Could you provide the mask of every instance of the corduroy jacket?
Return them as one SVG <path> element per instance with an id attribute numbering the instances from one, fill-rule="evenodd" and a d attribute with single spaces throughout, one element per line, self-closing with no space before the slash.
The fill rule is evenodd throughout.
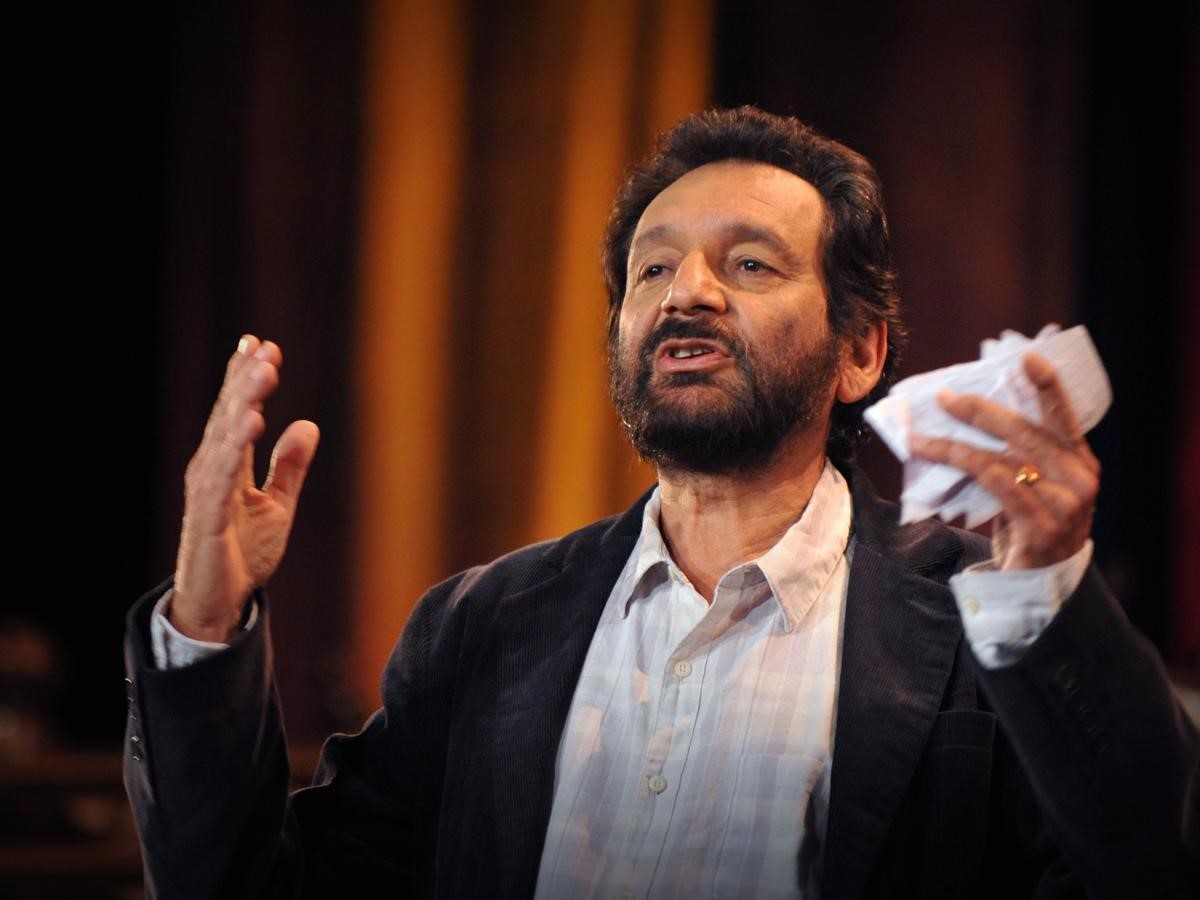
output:
<path id="1" fill-rule="evenodd" d="M 606 599 L 640 533 L 643 498 L 626 513 L 456 575 L 431 589 L 416 608 L 382 675 L 382 706 L 356 735 L 328 739 L 313 786 L 289 797 L 286 748 L 272 670 L 268 602 L 260 591 L 258 622 L 227 650 L 182 670 L 156 671 L 149 648 L 149 612 L 169 582 L 142 598 L 129 613 L 126 648 L 130 696 L 125 777 L 143 849 L 148 896 L 165 898 L 304 897 L 527 898 L 533 894 L 552 801 L 556 751 L 586 653 Z M 1195 897 L 1200 846 L 1200 739 L 1173 697 L 1157 654 L 1130 626 L 1094 570 L 1017 664 L 988 672 L 973 659 L 946 579 L 988 552 L 980 537 L 930 521 L 900 527 L 895 506 L 880 499 L 860 472 L 850 471 L 856 540 L 847 598 L 822 892 L 823 900 L 869 897 Z"/>

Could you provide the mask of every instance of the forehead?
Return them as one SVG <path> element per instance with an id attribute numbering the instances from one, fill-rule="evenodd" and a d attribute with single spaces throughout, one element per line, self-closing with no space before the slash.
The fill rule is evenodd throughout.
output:
<path id="1" fill-rule="evenodd" d="M 736 160 L 727 160 L 704 165 L 686 173 L 658 194 L 645 209 L 634 232 L 633 243 L 653 229 L 656 234 L 669 230 L 721 230 L 748 225 L 772 230 L 798 250 L 811 244 L 814 250 L 821 228 L 824 206 L 821 196 L 813 185 L 798 176 L 769 164 Z"/>

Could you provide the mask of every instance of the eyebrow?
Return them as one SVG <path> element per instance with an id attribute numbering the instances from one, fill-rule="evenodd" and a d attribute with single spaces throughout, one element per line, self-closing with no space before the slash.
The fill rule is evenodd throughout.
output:
<path id="1" fill-rule="evenodd" d="M 731 243 L 762 243 L 781 256 L 789 266 L 800 267 L 799 259 L 789 245 L 772 231 L 743 220 L 738 220 L 721 227 L 720 232 L 723 238 Z M 679 233 L 680 229 L 675 224 L 663 223 L 649 229 L 637 236 L 630 247 L 629 256 L 631 260 L 643 244 L 668 241 Z"/>

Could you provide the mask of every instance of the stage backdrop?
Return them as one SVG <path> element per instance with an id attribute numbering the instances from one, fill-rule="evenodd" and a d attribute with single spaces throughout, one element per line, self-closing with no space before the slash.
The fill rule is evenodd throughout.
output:
<path id="1" fill-rule="evenodd" d="M 1195 13 L 1104 13 L 1095 3 L 768 0 L 399 0 L 399 2 L 154 4 L 95 13 L 77 41 L 40 56 L 36 74 L 62 89 L 37 104 L 32 131 L 48 139 L 30 183 L 39 215 L 25 231 L 47 236 L 47 261 L 28 303 L 46 315 L 30 336 L 72 374 L 71 391 L 40 405 L 28 534 L 40 536 L 38 568 L 63 582 L 9 603 L 59 647 L 57 705 L 52 708 L 58 734 L 72 741 L 116 746 L 125 706 L 118 649 L 124 612 L 138 593 L 172 571 L 182 503 L 182 471 L 196 446 L 229 354 L 244 330 L 277 340 L 284 348 L 283 384 L 268 409 L 268 444 L 293 417 L 314 418 L 324 430 L 290 549 L 270 592 L 282 697 L 293 737 L 314 741 L 334 727 L 355 727 L 377 701 L 375 681 L 412 603 L 430 583 L 520 545 L 619 510 L 652 480 L 623 444 L 606 401 L 599 233 L 623 167 L 648 149 L 652 134 L 693 108 L 755 102 L 775 112 L 795 113 L 870 156 L 883 174 L 912 336 L 905 373 L 959 361 L 977 352 L 978 341 L 1007 326 L 1032 331 L 1051 319 L 1091 327 L 1114 381 L 1116 402 L 1093 439 L 1105 468 L 1096 528 L 1098 557 L 1134 620 L 1185 667 L 1200 650 L 1196 567 L 1188 542 L 1197 535 L 1198 345 Z M 897 466 L 878 450 L 866 455 L 868 469 L 887 491 L 895 491 Z M 82 298 L 77 314 L 53 302 L 61 293 Z"/>

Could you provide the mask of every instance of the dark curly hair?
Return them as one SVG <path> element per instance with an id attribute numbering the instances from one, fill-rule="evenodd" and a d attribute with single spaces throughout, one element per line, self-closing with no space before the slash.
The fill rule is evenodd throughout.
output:
<path id="1" fill-rule="evenodd" d="M 887 354 L 880 381 L 865 399 L 852 404 L 835 403 L 827 452 L 836 462 L 850 460 L 869 434 L 861 416 L 864 408 L 888 391 L 906 336 L 899 309 L 898 279 L 892 258 L 879 178 L 872 165 L 862 156 L 792 117 L 775 116 L 748 105 L 736 109 L 702 111 L 686 118 L 659 138 L 653 154 L 630 170 L 615 199 L 605 233 L 602 262 L 609 297 L 608 336 L 611 345 L 616 339 L 619 315 L 626 288 L 627 262 L 632 236 L 645 209 L 660 192 L 688 172 L 706 164 L 730 159 L 765 163 L 795 174 L 814 186 L 824 200 L 825 218 L 821 237 L 824 275 L 829 292 L 828 313 L 831 330 L 840 337 L 857 336 L 870 324 L 884 321 L 888 327 Z"/>

